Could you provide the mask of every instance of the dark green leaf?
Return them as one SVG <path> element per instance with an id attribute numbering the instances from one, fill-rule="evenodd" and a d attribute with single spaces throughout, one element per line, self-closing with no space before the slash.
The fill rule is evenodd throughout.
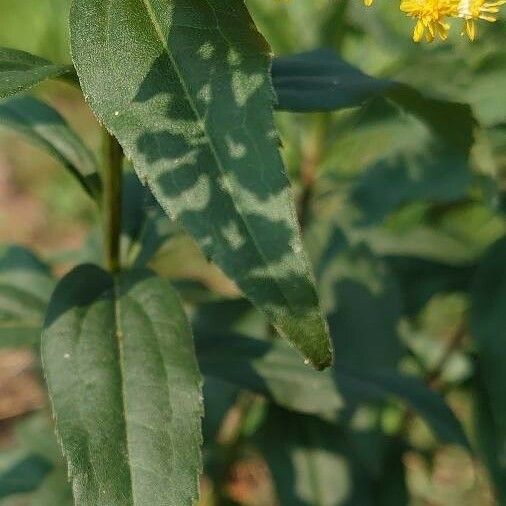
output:
<path id="1" fill-rule="evenodd" d="M 329 308 L 329 325 L 339 363 L 344 364 L 353 369 L 360 370 L 396 369 L 404 349 L 397 330 L 401 314 L 401 296 L 399 284 L 388 268 L 384 261 L 374 256 L 366 247 L 350 247 L 341 250 L 328 265 L 326 275 L 322 275 L 321 286 L 329 288 L 322 290 L 326 300 L 331 297 L 332 301 L 326 304 Z"/>
<path id="2" fill-rule="evenodd" d="M 482 415 L 485 419 L 488 411 L 488 422 L 484 431 L 486 438 L 485 442 L 489 450 L 493 448 L 495 455 L 491 458 L 496 466 L 490 467 L 492 476 L 502 476 L 502 481 L 496 481 L 498 489 L 504 493 L 505 489 L 504 476 L 506 472 L 506 405 L 504 401 L 506 390 L 506 344 L 505 340 L 506 314 L 506 238 L 502 238 L 492 246 L 483 259 L 477 271 L 471 292 L 471 317 L 470 322 L 471 332 L 476 341 L 477 346 L 482 394 L 488 407 L 480 406 L 485 411 Z"/>
<path id="3" fill-rule="evenodd" d="M 0 252 L 0 347 L 8 347 L 31 346 L 39 343 L 44 314 L 54 286 L 54 282 L 48 267 L 44 264 L 29 250 L 16 246 L 10 246 Z"/>
<path id="4" fill-rule="evenodd" d="M 352 245 L 342 230 L 332 224 L 326 241 L 322 241 L 322 252 L 315 258 L 322 301 L 327 311 L 330 330 L 339 362 L 357 370 L 395 369 L 405 350 L 398 333 L 398 327 L 401 316 L 402 303 L 399 283 L 384 260 L 378 257 L 364 244 Z"/>
<path id="5" fill-rule="evenodd" d="M 406 481 L 406 471 L 403 460 L 404 452 L 404 448 L 402 442 L 390 440 L 387 447 L 384 458 L 381 475 L 375 484 L 376 506 L 407 506 L 410 502 L 410 497 Z"/>
<path id="6" fill-rule="evenodd" d="M 204 443 L 209 444 L 213 442 L 218 433 L 229 410 L 234 404 L 237 398 L 239 391 L 238 387 L 212 377 L 205 378 L 203 391 L 204 397 L 204 412 L 203 429 Z"/>
<path id="7" fill-rule="evenodd" d="M 315 414 L 327 420 L 337 420 L 341 409 L 348 404 L 354 405 L 364 402 L 383 402 L 392 397 L 401 400 L 409 405 L 422 416 L 441 440 L 468 448 L 467 439 L 458 420 L 440 395 L 432 391 L 417 378 L 399 374 L 395 372 L 374 370 L 358 371 L 338 363 L 330 370 L 317 372 L 304 365 L 295 352 L 284 343 L 279 341 L 272 343 L 236 335 L 197 335 L 197 353 L 203 373 L 256 392 L 266 395 L 279 405 L 302 413 Z"/>
<path id="8" fill-rule="evenodd" d="M 370 506 L 374 504 L 371 489 L 364 471 L 357 464 L 353 454 L 353 450 L 342 431 L 335 426 L 312 417 L 292 413 L 272 407 L 265 427 L 259 438 L 260 447 L 273 475 L 280 503 L 288 506 Z"/>
<path id="9" fill-rule="evenodd" d="M 506 502 L 506 469 L 502 455 L 502 450 L 500 446 L 501 436 L 497 431 L 496 425 L 489 396 L 483 382 L 483 372 L 478 370 L 474 378 L 475 388 L 473 391 L 474 411 L 474 428 L 476 432 L 476 439 L 481 456 L 488 469 L 489 475 L 495 489 L 495 494 L 500 505 Z"/>
<path id="10" fill-rule="evenodd" d="M 26 455 L 18 452 L 6 459 L 9 456 L 4 453 L 0 459 L 0 499 L 16 494 L 26 493 L 35 490 L 42 482 L 52 468 L 52 464 L 45 459 L 37 455 Z M 10 460 L 6 464 L 5 460 Z"/>
<path id="11" fill-rule="evenodd" d="M 267 395 L 282 406 L 306 413 L 320 413 L 332 419 L 345 403 L 336 387 L 330 370 L 319 373 L 304 365 L 302 360 L 294 350 L 282 342 L 272 344 L 262 341 L 237 335 L 211 334 L 205 333 L 195 335 L 199 361 L 203 374 Z"/>
<path id="12" fill-rule="evenodd" d="M 474 141 L 473 132 L 476 125 L 469 106 L 428 98 L 407 87 L 400 87 L 389 94 L 389 99 L 397 105 L 379 102 L 367 110 L 355 129 L 368 128 L 372 122 L 381 131 L 387 122 L 402 125 L 401 135 L 392 148 L 385 142 L 385 153 L 368 167 L 355 184 L 352 194 L 352 202 L 358 207 L 362 214 L 361 224 L 369 225 L 378 223 L 389 214 L 408 202 L 428 200 L 432 202 L 454 202 L 466 196 L 472 181 L 472 175 L 469 163 L 469 154 Z M 364 148 L 363 157 L 369 148 Z"/>
<path id="13" fill-rule="evenodd" d="M 426 259 L 406 256 L 391 256 L 386 258 L 388 264 L 393 270 L 401 284 L 403 295 L 403 312 L 408 316 L 415 316 L 435 294 L 455 292 L 466 292 L 470 285 L 475 269 L 475 265 L 467 264 L 458 266 Z"/>
<path id="14" fill-rule="evenodd" d="M 201 382 L 194 354 L 190 328 L 178 298 L 168 282 L 159 279 L 146 271 L 133 271 L 114 278 L 95 266 L 81 266 L 70 273 L 58 285 L 48 310 L 42 344 L 43 365 L 57 422 L 57 429 L 64 453 L 68 461 L 76 506 L 92 506 L 191 505 L 198 495 L 198 478 L 201 467 L 200 450 Z"/>
<path id="15" fill-rule="evenodd" d="M 215 300 L 199 305 L 193 316 L 192 323 L 193 328 L 207 334 L 211 333 L 217 335 L 221 333 L 238 333 L 246 336 L 264 338 L 268 327 L 268 322 L 263 318 L 262 314 L 257 311 L 247 299 L 241 298 L 236 299 Z"/>
<path id="16" fill-rule="evenodd" d="M 277 58 L 273 61 L 272 70 L 273 85 L 278 99 L 277 109 L 302 112 L 317 111 L 326 111 L 359 106 L 367 99 L 378 96 L 396 85 L 391 81 L 370 77 L 337 56 L 333 50 L 318 50 L 309 52 Z"/>
<path id="17" fill-rule="evenodd" d="M 316 367 L 323 368 L 331 363 L 332 355 L 328 331 L 320 308 L 309 264 L 304 255 L 289 184 L 281 160 L 272 112 L 273 92 L 270 85 L 268 47 L 256 30 L 244 5 L 236 0 L 169 0 L 162 3 L 149 0 L 133 3 L 93 0 L 75 1 L 71 17 L 73 55 L 84 92 L 97 116 L 118 139 L 141 179 L 147 182 L 165 211 L 185 226 L 204 250 L 264 313 L 281 334 L 291 340 Z M 108 58 L 97 59 L 99 53 Z"/>
<path id="18" fill-rule="evenodd" d="M 459 445 L 466 449 L 470 449 L 469 443 L 461 424 L 440 394 L 431 390 L 421 381 L 415 377 L 380 371 L 371 371 L 347 374 L 344 367 L 337 370 L 337 377 L 342 374 L 344 380 L 350 382 L 350 389 L 352 385 L 357 395 L 361 392 L 364 398 L 378 396 L 393 396 L 405 402 L 425 420 L 440 440 L 448 444 Z"/>
<path id="19" fill-rule="evenodd" d="M 65 78 L 71 81 L 75 79 L 74 74 L 74 68 L 70 65 L 60 65 L 54 64 L 44 59 L 19 50 L 7 48 L 0 48 L 0 100 L 26 90 L 47 79 Z"/>
<path id="20" fill-rule="evenodd" d="M 128 172 L 125 176 L 123 186 L 122 233 L 124 237 L 122 244 L 124 251 L 124 256 L 128 264 L 138 267 L 145 267 L 155 254 L 168 239 L 179 231 L 177 225 L 170 220 L 163 211 L 147 187 L 143 186 L 135 174 Z"/>
<path id="21" fill-rule="evenodd" d="M 64 466 L 60 465 L 53 470 L 46 478 L 40 487 L 31 497 L 30 506 L 74 506 L 74 503 L 72 495 L 72 490 L 68 481 L 67 472 Z"/>
<path id="22" fill-rule="evenodd" d="M 59 113 L 48 105 L 32 97 L 15 98 L 0 104 L 0 126 L 5 126 L 21 134 L 29 141 L 46 151 L 64 165 L 77 179 L 86 191 L 93 197 L 98 199 L 101 191 L 101 182 L 98 173 L 97 163 L 93 155 Z"/>

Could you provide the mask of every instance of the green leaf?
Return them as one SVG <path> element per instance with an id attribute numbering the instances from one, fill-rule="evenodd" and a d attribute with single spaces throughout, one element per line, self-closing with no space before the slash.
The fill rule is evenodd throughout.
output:
<path id="1" fill-rule="evenodd" d="M 487 466 L 488 472 L 495 489 L 495 494 L 499 504 L 506 503 L 506 467 L 504 464 L 503 451 L 500 445 L 502 439 L 501 434 L 497 432 L 496 424 L 494 418 L 491 402 L 483 381 L 483 372 L 478 370 L 474 379 L 475 387 L 473 391 L 474 425 L 474 429 L 476 432 L 476 441 L 482 458 L 482 462 Z"/>
<path id="2" fill-rule="evenodd" d="M 52 470 L 52 464 L 45 459 L 37 455 L 15 451 L 10 455 L 3 453 L 0 459 L 0 499 L 16 494 L 20 494 L 30 492 L 34 490 L 41 484 L 45 477 Z"/>
<path id="3" fill-rule="evenodd" d="M 354 185 L 351 198 L 362 214 L 360 224 L 367 225 L 376 224 L 405 204 L 413 201 L 454 202 L 467 196 L 472 180 L 469 157 L 474 138 L 475 121 L 468 106 L 428 98 L 408 87 L 400 86 L 388 94 L 389 102 L 381 100 L 371 106 L 355 127 L 358 132 L 363 128 L 376 127 L 380 133 L 385 127 L 385 123 L 392 123 L 402 127 L 399 139 L 392 145 L 384 139 L 384 152 L 370 164 Z M 364 158 L 369 149 L 373 148 L 366 147 L 358 154 Z"/>
<path id="4" fill-rule="evenodd" d="M 73 67 L 70 65 L 60 65 L 54 64 L 44 59 L 19 50 L 7 48 L 0 48 L 0 100 L 26 90 L 34 86 L 47 79 L 55 79 L 60 78 L 67 79 L 71 81 L 75 80 Z"/>
<path id="5" fill-rule="evenodd" d="M 273 61 L 272 70 L 273 85 L 278 99 L 277 108 L 281 110 L 300 112 L 327 111 L 359 106 L 369 99 L 382 94 L 397 84 L 392 81 L 370 77 L 337 56 L 334 51 L 326 49 L 313 51 L 277 58 Z"/>
<path id="6" fill-rule="evenodd" d="M 233 334 L 220 334 L 196 333 L 197 356 L 204 375 L 216 378 L 268 396 L 281 406 L 306 413 L 318 413 L 329 418 L 334 418 L 345 403 L 335 384 L 331 371 L 318 372 L 305 365 L 299 355 L 291 348 L 280 341 L 274 344 Z"/>
<path id="7" fill-rule="evenodd" d="M 207 377 L 205 379 L 203 391 L 204 403 L 204 413 L 203 428 L 204 444 L 209 445 L 214 441 L 220 430 L 229 410 L 233 407 L 239 393 L 239 389 L 235 386 L 215 378 Z"/>
<path id="8" fill-rule="evenodd" d="M 67 473 L 65 467 L 60 465 L 55 468 L 46 478 L 37 491 L 32 496 L 30 502 L 30 506 L 74 506 L 74 503 L 72 495 L 72 490 L 68 482 Z"/>
<path id="9" fill-rule="evenodd" d="M 403 294 L 403 312 L 410 317 L 416 316 L 429 300 L 436 294 L 456 292 L 467 292 L 476 269 L 473 264 L 456 265 L 420 258 L 405 256 L 390 256 L 385 259 L 400 282 Z"/>
<path id="10" fill-rule="evenodd" d="M 267 422 L 259 438 L 260 447 L 273 476 L 279 500 L 282 505 L 299 506 L 370 506 L 374 504 L 370 485 L 363 469 L 357 464 L 351 447 L 344 433 L 334 425 L 328 424 L 313 417 L 295 414 L 276 408 L 271 408 Z"/>
<path id="11" fill-rule="evenodd" d="M 282 407 L 308 414 L 314 414 L 331 421 L 337 421 L 342 408 L 349 404 L 354 405 L 365 402 L 382 402 L 393 397 L 411 406 L 427 422 L 438 437 L 444 442 L 469 448 L 469 443 L 458 420 L 439 394 L 430 390 L 420 379 L 388 370 L 354 370 L 343 364 L 335 364 L 333 368 L 322 372 L 317 372 L 304 365 L 296 353 L 281 341 L 272 343 L 236 335 L 202 335 L 197 335 L 197 353 L 203 373 L 267 396 Z"/>
<path id="12" fill-rule="evenodd" d="M 377 256 L 363 243 L 351 244 L 343 230 L 333 223 L 329 224 L 321 221 L 316 227 L 326 227 L 326 239 L 320 239 L 320 251 L 315 254 L 315 260 L 322 302 L 327 312 L 330 329 L 338 362 L 356 370 L 395 370 L 405 351 L 405 347 L 399 335 L 398 328 L 402 313 L 402 300 L 400 286 L 394 274 L 385 261 Z M 312 242 L 318 242 L 315 237 Z"/>
<path id="13" fill-rule="evenodd" d="M 376 506 L 406 506 L 410 501 L 410 496 L 406 481 L 406 471 L 403 459 L 405 451 L 403 443 L 395 439 L 387 440 L 388 444 L 383 460 L 381 468 L 382 473 L 375 484 L 375 496 L 377 497 Z"/>
<path id="14" fill-rule="evenodd" d="M 190 329 L 178 298 L 168 282 L 159 279 L 147 271 L 133 271 L 114 278 L 96 266 L 80 266 L 60 281 L 50 304 L 45 323 L 42 346 L 43 365 L 56 418 L 57 430 L 68 463 L 76 506 L 191 505 L 198 495 L 198 477 L 201 470 L 200 446 L 201 442 L 201 381 L 194 353 Z"/>
<path id="15" fill-rule="evenodd" d="M 31 252 L 23 247 L 11 246 L 0 252 L 0 348 L 5 347 L 31 346 L 39 343 L 44 314 L 54 287 L 54 283 L 48 266 L 44 264 Z"/>
<path id="16" fill-rule="evenodd" d="M 320 288 L 328 315 L 329 326 L 339 363 L 344 364 L 353 369 L 360 370 L 395 369 L 405 351 L 397 330 L 401 315 L 402 303 L 399 283 L 384 261 L 376 256 L 364 245 L 354 246 L 343 243 L 339 237 L 331 238 L 319 267 L 320 277 Z"/>
<path id="17" fill-rule="evenodd" d="M 356 392 L 363 392 L 364 397 L 371 396 L 393 396 L 403 401 L 418 413 L 431 428 L 437 437 L 444 443 L 458 445 L 470 451 L 470 444 L 460 422 L 440 394 L 428 388 L 422 381 L 415 377 L 393 373 L 386 371 L 361 371 L 359 375 L 353 371 L 353 375 L 349 375 L 349 380 L 353 385 Z M 341 374 L 345 374 L 346 370 L 342 368 Z"/>
<path id="18" fill-rule="evenodd" d="M 503 237 L 492 246 L 486 254 L 478 268 L 471 292 L 471 314 L 470 321 L 471 333 L 475 339 L 478 353 L 481 386 L 487 399 L 490 418 L 488 426 L 493 429 L 488 438 L 493 438 L 494 442 L 487 445 L 494 447 L 496 452 L 495 461 L 499 469 L 491 469 L 493 475 L 498 473 L 503 476 L 506 472 L 506 406 L 504 402 L 506 391 L 506 344 L 504 339 L 506 324 L 506 238 Z M 497 487 L 504 488 L 504 482 Z"/>
<path id="19" fill-rule="evenodd" d="M 165 242 L 179 231 L 179 227 L 168 218 L 152 195 L 148 188 L 142 185 L 136 175 L 128 171 L 123 179 L 122 219 L 122 245 L 127 263 L 136 267 L 145 267 L 152 258 Z"/>
<path id="20" fill-rule="evenodd" d="M 14 130 L 22 135 L 29 141 L 47 152 L 65 166 L 77 179 L 87 193 L 97 200 L 101 194 L 101 181 L 99 176 L 97 163 L 93 155 L 59 113 L 50 106 L 32 97 L 22 97 L 13 99 L 0 104 L 0 125 Z"/>
<path id="21" fill-rule="evenodd" d="M 71 13 L 71 34 L 74 60 L 84 92 L 97 116 L 118 139 L 142 180 L 146 181 L 165 211 L 174 219 L 180 221 L 197 240 L 201 247 L 266 315 L 281 335 L 286 337 L 319 369 L 331 364 L 332 354 L 327 327 L 320 308 L 312 274 L 303 250 L 290 188 L 281 160 L 272 112 L 273 92 L 270 85 L 268 47 L 256 30 L 244 5 L 236 0 L 144 0 L 135 4 L 98 0 L 77 0 Z M 96 54 L 104 54 L 107 58 L 96 59 Z"/>

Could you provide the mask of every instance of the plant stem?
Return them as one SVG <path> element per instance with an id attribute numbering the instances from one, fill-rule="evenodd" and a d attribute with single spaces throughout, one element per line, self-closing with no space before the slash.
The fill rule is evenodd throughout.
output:
<path id="1" fill-rule="evenodd" d="M 103 179 L 104 191 L 103 196 L 104 244 L 105 262 L 108 269 L 112 274 L 120 271 L 121 267 L 120 249 L 122 196 L 122 176 L 123 154 L 122 148 L 114 137 L 104 130 L 104 134 L 103 143 L 104 147 L 103 160 Z"/>
<path id="2" fill-rule="evenodd" d="M 222 425 L 220 432 L 217 437 L 218 450 L 215 454 L 215 461 L 211 467 L 210 476 L 215 485 L 214 494 L 216 504 L 220 506 L 238 506 L 238 504 L 230 495 L 227 488 L 234 466 L 239 460 L 245 443 L 247 438 L 243 432 L 249 416 L 254 408 L 265 401 L 256 395 L 246 391 L 242 391 L 239 395 L 235 405 L 229 413 Z"/>
<path id="3" fill-rule="evenodd" d="M 458 327 L 448 342 L 444 351 L 438 362 L 435 366 L 426 376 L 425 380 L 430 388 L 437 389 L 442 375 L 447 364 L 454 354 L 460 347 L 467 334 L 467 325 L 465 320 L 463 320 Z"/>
<path id="4" fill-rule="evenodd" d="M 437 391 L 441 391 L 441 378 L 450 359 L 452 358 L 453 354 L 459 350 L 467 334 L 467 323 L 465 319 L 462 320 L 456 330 L 447 343 L 442 355 L 436 365 L 425 374 L 424 381 L 427 386 L 433 390 Z M 411 409 L 407 409 L 400 424 L 398 435 L 404 437 L 409 430 L 412 422 L 415 417 L 415 411 Z"/>
<path id="5" fill-rule="evenodd" d="M 328 119 L 328 115 L 319 112 L 313 119 L 314 123 L 305 147 L 305 151 L 300 170 L 300 180 L 302 189 L 298 204 L 298 214 L 300 227 L 303 232 L 310 218 L 310 210 L 318 171 L 324 149 L 325 137 Z"/>

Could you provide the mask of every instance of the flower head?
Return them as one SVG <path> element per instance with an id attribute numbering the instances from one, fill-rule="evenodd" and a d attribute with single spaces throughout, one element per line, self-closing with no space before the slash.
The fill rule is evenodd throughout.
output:
<path id="1" fill-rule="evenodd" d="M 437 36 L 442 40 L 446 40 L 450 27 L 446 20 L 448 17 L 455 16 L 458 11 L 458 0 L 402 0 L 400 9 L 409 16 L 418 19 L 413 32 L 413 40 L 418 43 L 424 38 L 431 43 Z"/>
<path id="2" fill-rule="evenodd" d="M 456 16 L 464 19 L 465 21 L 463 33 L 467 34 L 470 40 L 475 40 L 477 32 L 476 23 L 478 19 L 484 20 L 490 22 L 495 22 L 497 19 L 497 14 L 499 11 L 499 7 L 506 4 L 506 0 L 501 0 L 493 2 L 485 2 L 485 0 L 459 0 Z"/>

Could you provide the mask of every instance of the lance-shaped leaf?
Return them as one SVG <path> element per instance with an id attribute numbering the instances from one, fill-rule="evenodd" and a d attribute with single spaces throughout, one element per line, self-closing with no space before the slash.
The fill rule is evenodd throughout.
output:
<path id="1" fill-rule="evenodd" d="M 203 249 L 268 317 L 280 334 L 290 339 L 315 366 L 321 368 L 330 364 L 332 355 L 326 324 L 320 308 L 312 274 L 303 250 L 290 188 L 280 157 L 272 113 L 273 93 L 270 82 L 268 46 L 255 29 L 243 2 L 235 0 L 152 0 L 115 2 L 111 0 L 77 0 L 71 13 L 71 34 L 74 60 L 84 92 L 97 116 L 118 139 L 141 179 L 147 182 L 165 211 L 183 224 L 198 241 Z"/>
<path id="2" fill-rule="evenodd" d="M 348 404 L 369 402 L 378 403 L 393 397 L 409 405 L 428 423 L 436 435 L 444 442 L 469 448 L 468 441 L 460 423 L 441 395 L 431 390 L 419 378 L 399 374 L 394 370 L 357 370 L 338 364 L 323 372 L 317 372 L 301 363 L 296 353 L 281 341 L 272 343 L 237 335 L 197 335 L 197 352 L 200 365 L 204 374 L 265 395 L 284 408 L 309 414 L 314 414 L 326 420 L 339 421 L 339 411 Z"/>
<path id="3" fill-rule="evenodd" d="M 259 446 L 273 475 L 280 504 L 294 506 L 371 506 L 374 502 L 371 481 L 358 462 L 349 438 L 341 429 L 313 417 L 305 416 L 276 408 L 271 408 L 265 426 L 257 438 Z"/>
<path id="4" fill-rule="evenodd" d="M 28 140 L 46 151 L 64 165 L 77 179 L 87 193 L 98 199 L 101 189 L 101 182 L 98 173 L 97 163 L 93 155 L 59 113 L 50 106 L 32 97 L 19 97 L 0 104 L 0 125 L 12 129 L 21 134 Z"/>
<path id="5" fill-rule="evenodd" d="M 0 48 L 0 99 L 11 96 L 26 90 L 47 79 L 63 78 L 71 81 L 75 79 L 73 66 L 69 65 L 54 64 L 44 59 L 28 53 L 19 50 L 7 48 Z"/>
<path id="6" fill-rule="evenodd" d="M 506 392 L 506 343 L 505 339 L 506 317 L 506 238 L 503 237 L 493 245 L 484 257 L 477 271 L 471 292 L 471 316 L 470 323 L 472 335 L 476 340 L 480 370 L 478 378 L 481 392 L 477 395 L 480 402 L 481 432 L 481 443 L 488 455 L 487 460 L 492 475 L 501 494 L 505 494 L 506 458 L 506 406 L 504 401 Z"/>
<path id="7" fill-rule="evenodd" d="M 334 51 L 328 49 L 324 49 L 277 58 L 273 61 L 272 70 L 272 76 L 274 88 L 277 96 L 277 109 L 302 112 L 319 111 L 326 111 L 359 106 L 366 100 L 382 94 L 397 85 L 392 81 L 374 78 L 363 73 L 357 68 L 338 57 Z"/>
<path id="8" fill-rule="evenodd" d="M 33 253 L 26 249 L 18 246 L 10 246 L 0 252 L 0 348 L 6 347 L 30 346 L 39 343 L 44 314 L 54 287 L 54 283 L 48 266 L 39 260 Z"/>
<path id="9" fill-rule="evenodd" d="M 40 485 L 46 476 L 52 470 L 52 464 L 38 455 L 25 452 L 21 451 L 3 452 L 0 461 L 0 499 L 11 495 L 24 493 L 33 491 Z"/>
<path id="10" fill-rule="evenodd" d="M 170 284 L 145 271 L 135 271 L 113 278 L 96 266 L 80 266 L 65 277 L 58 286 L 50 304 L 45 324 L 42 346 L 43 363 L 57 425 L 57 430 L 69 467 L 76 506 L 142 506 L 192 505 L 198 496 L 198 476 L 201 469 L 201 381 L 196 361 L 190 328 L 178 298 Z"/>

